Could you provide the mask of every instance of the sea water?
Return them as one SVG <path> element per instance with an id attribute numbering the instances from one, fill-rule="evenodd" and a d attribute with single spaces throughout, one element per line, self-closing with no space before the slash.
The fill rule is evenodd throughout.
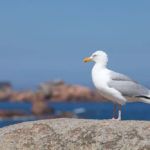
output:
<path id="1" fill-rule="evenodd" d="M 49 103 L 49 107 L 55 108 L 54 109 L 56 114 L 58 114 L 62 112 L 71 112 L 75 114 L 78 118 L 93 119 L 108 119 L 112 118 L 113 104 L 111 103 L 91 102 L 52 102 L 54 103 Z M 139 103 L 129 103 L 122 107 L 122 119 L 125 120 L 150 120 L 150 106 L 149 104 Z M 7 110 L 20 110 L 30 114 L 31 112 L 31 107 L 32 107 L 31 103 L 27 103 L 25 102 L 21 103 L 17 102 L 13 103 L 7 102 L 1 102 L 0 105 L 0 109 Z M 21 117 L 9 119 L 1 119 L 0 122 L 0 127 L 5 127 L 3 126 L 11 125 L 17 123 L 28 121 L 37 120 L 37 118 L 33 116 L 29 117 Z"/>

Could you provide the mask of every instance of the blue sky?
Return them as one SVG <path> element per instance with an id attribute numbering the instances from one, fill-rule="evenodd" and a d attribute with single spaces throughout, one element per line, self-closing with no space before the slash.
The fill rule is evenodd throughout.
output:
<path id="1" fill-rule="evenodd" d="M 150 65 L 149 61 L 150 53 L 150 8 L 149 10 L 150 1 L 146 0 L 140 1 L 131 0 L 121 1 L 117 0 L 113 1 L 107 0 L 94 0 L 96 1 L 78 0 L 74 1 L 68 0 L 59 1 L 43 0 L 6 0 L 0 2 L 0 80 L 9 80 L 17 87 L 32 87 L 36 85 L 40 82 L 52 79 L 57 79 L 61 78 L 70 83 L 80 83 L 86 85 L 92 85 L 90 74 L 92 64 L 82 64 L 82 58 L 89 55 L 97 49 L 105 50 L 109 56 L 109 67 L 115 70 L 129 75 L 133 78 L 141 81 L 147 84 L 150 83 Z"/>

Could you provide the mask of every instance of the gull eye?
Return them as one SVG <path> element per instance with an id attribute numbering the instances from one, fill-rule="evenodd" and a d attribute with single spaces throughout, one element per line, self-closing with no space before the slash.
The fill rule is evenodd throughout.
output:
<path id="1" fill-rule="evenodd" d="M 96 57 L 98 55 L 94 54 L 93 57 Z"/>

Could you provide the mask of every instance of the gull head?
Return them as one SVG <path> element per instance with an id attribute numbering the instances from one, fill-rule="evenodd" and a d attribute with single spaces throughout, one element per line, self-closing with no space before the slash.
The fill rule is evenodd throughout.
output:
<path id="1" fill-rule="evenodd" d="M 107 66 L 108 58 L 107 54 L 103 51 L 97 51 L 95 52 L 89 57 L 84 58 L 83 61 L 85 62 L 89 62 L 94 61 L 92 62 L 98 63 L 105 66 L 106 64 Z"/>

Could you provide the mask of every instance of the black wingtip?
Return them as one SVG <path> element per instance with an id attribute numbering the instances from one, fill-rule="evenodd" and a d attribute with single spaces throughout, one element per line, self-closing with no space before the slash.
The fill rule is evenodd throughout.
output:
<path id="1" fill-rule="evenodd" d="M 150 99 L 150 97 L 142 95 L 140 95 L 135 97 L 140 98 Z"/>

